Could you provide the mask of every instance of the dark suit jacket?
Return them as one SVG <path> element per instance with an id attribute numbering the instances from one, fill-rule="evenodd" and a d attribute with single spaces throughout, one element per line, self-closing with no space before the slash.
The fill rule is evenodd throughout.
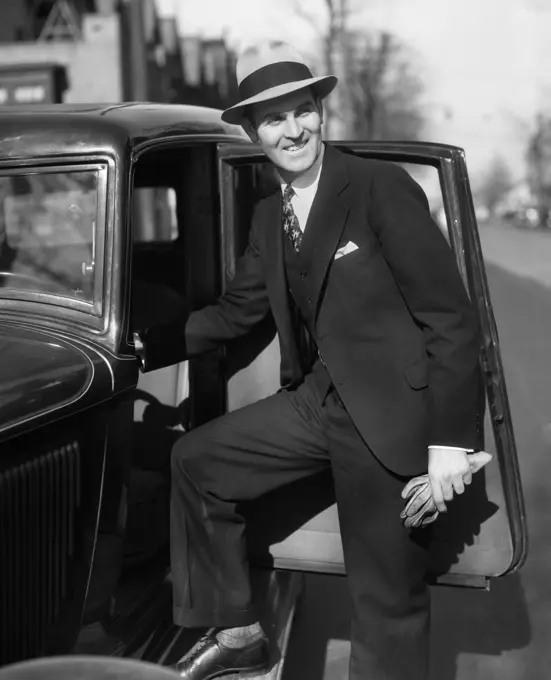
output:
<path id="1" fill-rule="evenodd" d="M 400 475 L 416 474 L 426 469 L 428 444 L 478 448 L 478 371 L 479 339 L 477 317 L 467 296 L 449 245 L 431 217 L 424 192 L 406 171 L 392 163 L 362 159 L 327 146 L 318 190 L 306 227 L 303 245 L 310 239 L 308 250 L 311 255 L 304 272 L 314 315 L 318 346 L 338 393 L 365 442 L 384 465 Z M 186 353 L 189 357 L 217 347 L 222 343 L 245 334 L 271 310 L 278 329 L 282 356 L 281 379 L 283 387 L 299 383 L 303 377 L 291 321 L 283 257 L 280 192 L 260 201 L 253 218 L 249 244 L 238 264 L 235 276 L 219 303 L 191 313 L 185 328 Z M 352 240 L 359 249 L 335 260 L 335 251 Z"/>

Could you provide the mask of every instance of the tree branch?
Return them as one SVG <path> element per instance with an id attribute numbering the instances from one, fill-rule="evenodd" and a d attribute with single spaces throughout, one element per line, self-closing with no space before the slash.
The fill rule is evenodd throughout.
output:
<path id="1" fill-rule="evenodd" d="M 301 3 L 302 3 L 302 0 L 293 0 L 292 5 L 293 11 L 297 17 L 303 20 L 312 26 L 319 35 L 323 35 L 323 30 L 319 25 L 317 17 L 313 14 L 305 10 Z"/>

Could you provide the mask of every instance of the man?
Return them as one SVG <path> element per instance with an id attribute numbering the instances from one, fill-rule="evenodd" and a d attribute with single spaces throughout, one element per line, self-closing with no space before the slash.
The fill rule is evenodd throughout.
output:
<path id="1" fill-rule="evenodd" d="M 191 627 L 214 627 L 178 665 L 181 678 L 203 680 L 234 672 L 254 672 L 267 668 L 267 645 L 251 597 L 244 543 L 244 523 L 237 504 L 330 466 L 334 477 L 349 588 L 352 601 L 350 680 L 427 679 L 429 594 L 425 579 L 427 556 L 425 534 L 401 525 L 402 489 L 410 478 L 428 470 L 435 504 L 441 512 L 455 493 L 462 493 L 471 476 L 466 451 L 477 448 L 477 370 L 479 346 L 477 322 L 448 245 L 431 217 L 424 193 L 403 169 L 392 164 L 349 156 L 322 144 L 323 100 L 336 86 L 335 76 L 314 77 L 295 51 L 285 43 L 271 43 L 247 50 L 236 66 L 242 102 L 224 112 L 224 120 L 241 124 L 254 142 L 258 142 L 280 176 L 281 189 L 259 203 L 253 218 L 250 241 L 227 292 L 213 305 L 190 314 L 182 337 L 169 348 L 166 332 L 151 327 L 142 333 L 146 361 L 172 361 L 206 351 L 245 334 L 271 311 L 277 324 L 282 356 L 282 390 L 273 396 L 224 416 L 185 435 L 175 446 L 172 458 L 171 548 L 175 623 Z M 315 361 L 305 366 L 300 353 L 301 336 L 296 311 L 317 351 Z"/>

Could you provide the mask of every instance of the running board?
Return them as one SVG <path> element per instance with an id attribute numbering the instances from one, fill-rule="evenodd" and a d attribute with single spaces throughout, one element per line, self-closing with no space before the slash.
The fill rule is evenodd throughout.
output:
<path id="1" fill-rule="evenodd" d="M 120 656 L 167 666 L 171 666 L 187 653 L 206 630 L 176 627 L 172 622 L 172 585 L 170 576 L 159 573 L 146 588 L 122 604 L 122 609 L 112 620 L 107 632 L 99 622 L 83 632 L 74 653 Z M 247 680 L 281 680 L 294 617 L 298 601 L 304 586 L 304 573 L 263 569 L 251 569 L 251 585 L 257 601 L 262 604 L 261 623 L 270 643 L 270 671 L 262 675 L 247 678 Z M 234 674 L 225 676 L 225 680 L 242 680 L 242 676 Z"/>
<path id="2" fill-rule="evenodd" d="M 265 594 L 260 596 L 264 602 L 264 606 L 261 616 L 261 622 L 270 642 L 270 669 L 267 673 L 253 677 L 236 674 L 224 676 L 224 680 L 241 680 L 245 677 L 249 680 L 281 680 L 283 673 L 283 668 L 291 634 L 293 620 L 299 599 L 304 586 L 304 573 L 261 570 L 251 569 L 251 582 L 255 592 Z M 190 648 L 196 641 L 200 634 L 196 631 L 194 637 L 190 637 L 191 630 L 181 629 L 181 633 L 159 661 L 164 665 L 170 665 L 176 663 Z"/>

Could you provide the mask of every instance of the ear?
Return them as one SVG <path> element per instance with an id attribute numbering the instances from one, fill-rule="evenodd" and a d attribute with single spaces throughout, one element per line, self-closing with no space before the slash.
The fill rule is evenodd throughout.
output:
<path id="1" fill-rule="evenodd" d="M 253 143 L 258 143 L 259 139 L 255 128 L 251 121 L 247 118 L 243 118 L 241 124 L 242 127 Z"/>
<path id="2" fill-rule="evenodd" d="M 323 101 L 320 97 L 316 99 L 316 104 L 319 112 L 321 123 L 322 125 L 324 121 L 324 110 Z"/>

